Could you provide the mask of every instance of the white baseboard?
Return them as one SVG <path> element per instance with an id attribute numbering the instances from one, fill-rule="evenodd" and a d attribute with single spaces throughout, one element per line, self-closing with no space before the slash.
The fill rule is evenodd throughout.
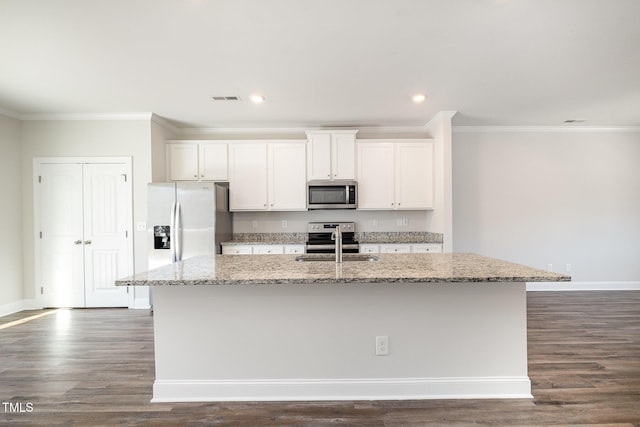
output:
<path id="1" fill-rule="evenodd" d="M 137 298 L 133 300 L 133 306 L 129 308 L 134 309 L 150 309 L 151 307 L 148 298 Z"/>
<path id="2" fill-rule="evenodd" d="M 532 398 L 530 378 L 524 377 L 421 378 L 381 379 L 332 379 L 328 380 L 312 379 L 274 380 L 158 380 L 154 381 L 152 402 L 195 402 L 218 401 L 316 401 L 339 400 L 395 400 L 418 399 L 461 399 Z"/>
<path id="3" fill-rule="evenodd" d="M 0 316 L 4 316 L 8 315 L 24 310 L 24 300 L 20 300 L 11 303 L 0 305 Z"/>
<path id="4" fill-rule="evenodd" d="M 608 291 L 631 290 L 640 290 L 640 281 L 614 281 L 612 282 L 530 282 L 526 284 L 526 290 L 529 291 Z"/>

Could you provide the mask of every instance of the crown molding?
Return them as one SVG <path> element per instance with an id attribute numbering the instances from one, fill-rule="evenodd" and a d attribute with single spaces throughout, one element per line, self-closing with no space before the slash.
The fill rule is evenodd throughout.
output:
<path id="1" fill-rule="evenodd" d="M 20 120 L 31 121 L 64 121 L 101 120 L 151 120 L 153 113 L 149 112 L 137 113 L 87 113 L 41 114 L 24 114 L 20 116 Z"/>
<path id="2" fill-rule="evenodd" d="M 15 119 L 20 120 L 21 118 L 20 114 L 17 113 L 0 107 L 0 115 Z"/>
<path id="3" fill-rule="evenodd" d="M 452 133 L 633 133 L 640 132 L 640 126 L 452 126 Z"/>
<path id="4" fill-rule="evenodd" d="M 300 135 L 305 136 L 307 132 L 339 131 L 350 132 L 357 132 L 360 134 L 369 134 L 373 135 L 377 134 L 416 133 L 425 133 L 425 126 L 352 126 L 348 127 L 336 126 L 328 126 L 326 127 L 272 127 L 238 128 L 178 128 L 174 127 L 176 135 L 243 135 L 266 134 L 289 135 Z"/>

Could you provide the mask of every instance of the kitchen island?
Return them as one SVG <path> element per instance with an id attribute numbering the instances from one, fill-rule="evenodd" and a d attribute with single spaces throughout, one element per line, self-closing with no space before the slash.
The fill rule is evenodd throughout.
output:
<path id="1" fill-rule="evenodd" d="M 296 255 L 232 256 L 196 257 L 117 281 L 120 286 L 153 286 L 156 375 L 152 401 L 295 400 L 475 398 L 531 398 L 531 387 L 527 372 L 526 281 L 569 281 L 569 277 L 473 254 L 381 254 L 376 261 L 296 261 Z"/>

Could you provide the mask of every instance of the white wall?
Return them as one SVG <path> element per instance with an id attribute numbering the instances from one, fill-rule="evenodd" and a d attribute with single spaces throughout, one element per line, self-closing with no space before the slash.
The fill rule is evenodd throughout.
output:
<path id="1" fill-rule="evenodd" d="M 569 131 L 508 131 L 497 128 L 484 130 L 456 128 L 453 135 L 453 222 L 454 250 L 458 252 L 474 252 L 545 269 L 551 263 L 555 272 L 565 273 L 566 264 L 571 264 L 571 277 L 577 282 L 624 281 L 640 282 L 640 132 L 615 130 Z"/>
<path id="2" fill-rule="evenodd" d="M 22 125 L 22 181 L 23 203 L 23 241 L 25 246 L 24 267 L 24 299 L 34 299 L 34 248 L 33 211 L 33 157 L 54 157 L 131 156 L 133 160 L 133 216 L 134 222 L 147 220 L 147 183 L 151 181 L 151 128 L 149 119 L 138 120 L 113 120 L 103 121 L 89 120 L 67 121 L 25 121 Z M 134 271 L 146 271 L 148 253 L 147 249 L 146 232 L 137 230 L 134 234 Z"/>
<path id="3" fill-rule="evenodd" d="M 4 224 L 0 241 L 0 270 L 2 274 L 2 280 L 0 280 L 0 316 L 20 309 L 23 296 L 22 282 L 23 278 L 22 267 L 22 253 L 23 249 L 22 238 L 22 196 L 20 183 L 21 173 L 20 135 L 21 129 L 21 121 L 0 114 L 0 198 L 2 202 L 2 219 Z"/>

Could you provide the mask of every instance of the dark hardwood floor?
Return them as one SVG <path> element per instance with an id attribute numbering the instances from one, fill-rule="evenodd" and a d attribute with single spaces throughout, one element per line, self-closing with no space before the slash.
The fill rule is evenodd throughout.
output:
<path id="1" fill-rule="evenodd" d="M 62 310 L 24 323 L 2 328 L 3 324 L 44 312 L 21 312 L 0 319 L 0 424 L 15 426 L 199 426 L 216 425 L 239 426 L 384 426 L 493 425 L 502 426 L 577 425 L 640 426 L 640 292 L 636 291 L 612 292 L 528 293 L 529 371 L 533 386 L 533 399 L 505 400 L 467 400 L 229 403 L 149 403 L 154 376 L 152 316 L 146 311 L 119 309 Z"/>

